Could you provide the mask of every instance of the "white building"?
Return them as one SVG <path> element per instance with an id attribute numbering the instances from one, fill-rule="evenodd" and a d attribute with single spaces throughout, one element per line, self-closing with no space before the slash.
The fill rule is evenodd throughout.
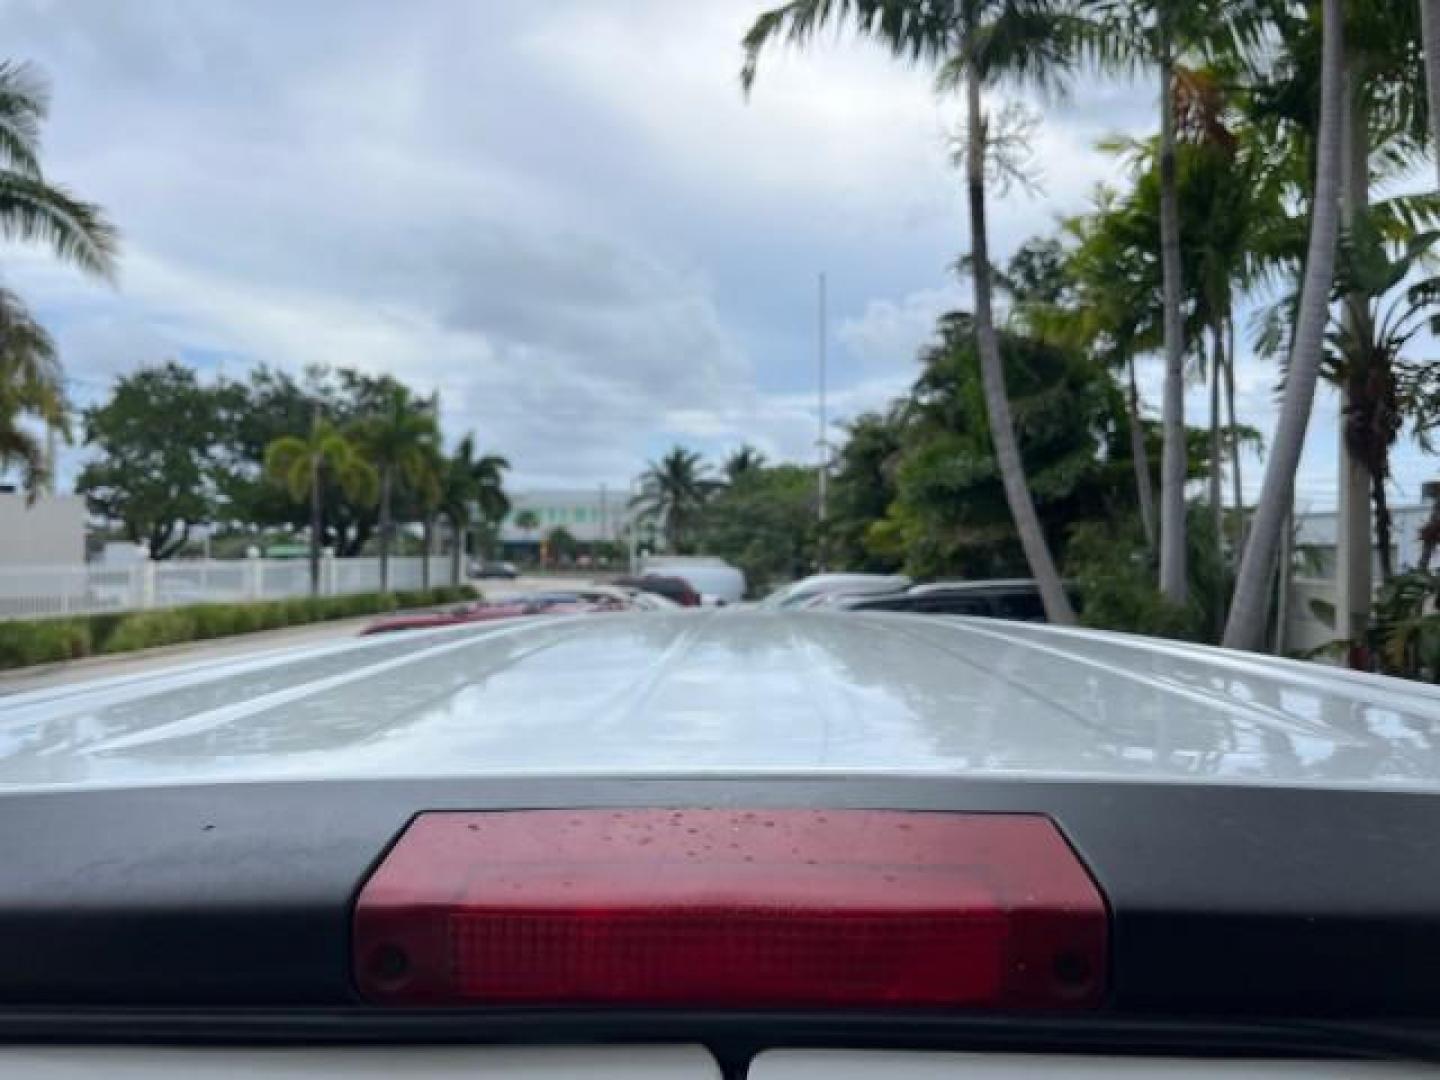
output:
<path id="1" fill-rule="evenodd" d="M 85 561 L 86 508 L 84 498 L 77 496 L 40 495 L 32 505 L 23 492 L 4 490 L 0 492 L 0 568 L 45 565 L 83 565 Z"/>
<path id="2" fill-rule="evenodd" d="M 510 545 L 536 545 L 554 529 L 563 528 L 581 544 L 604 543 L 622 544 L 627 541 L 629 524 L 635 515 L 629 508 L 630 492 L 625 488 L 615 489 L 602 486 L 594 488 L 508 491 L 513 508 L 499 531 L 501 542 Z M 524 511 L 531 511 L 538 520 L 537 528 L 522 530 L 515 521 Z"/>
<path id="3" fill-rule="evenodd" d="M 1331 579 L 1335 576 L 1338 512 L 1333 510 L 1298 513 L 1295 519 L 1295 544 L 1302 561 L 1308 562 L 1304 576 Z M 1419 532 L 1429 518 L 1432 508 L 1427 504 L 1391 506 L 1392 542 L 1391 546 L 1393 565 L 1396 572 L 1402 572 L 1418 565 L 1421 547 Z M 1374 573 L 1378 578 L 1379 568 L 1377 557 Z"/>

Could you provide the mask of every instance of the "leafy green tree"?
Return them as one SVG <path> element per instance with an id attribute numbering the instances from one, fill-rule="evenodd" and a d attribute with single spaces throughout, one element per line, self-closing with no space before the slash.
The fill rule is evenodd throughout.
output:
<path id="1" fill-rule="evenodd" d="M 393 541 L 393 511 L 398 488 L 407 486 L 413 490 L 430 491 L 434 476 L 435 451 L 439 436 L 434 403 L 415 399 L 407 388 L 397 384 L 389 388 L 377 411 L 355 423 L 351 436 L 379 475 L 379 544 L 381 591 L 389 590 L 389 558 Z"/>
<path id="2" fill-rule="evenodd" d="M 845 425 L 845 437 L 837 452 L 835 469 L 829 493 L 828 541 L 832 558 L 837 568 L 875 572 L 890 572 L 900 569 L 900 557 L 875 552 L 867 545 L 867 534 L 874 523 L 884 518 L 896 496 L 895 473 L 904 443 L 905 430 L 903 405 L 895 405 L 886 411 L 862 414 Z"/>
<path id="3" fill-rule="evenodd" d="M 764 594 L 778 580 L 795 578 L 810 572 L 817 560 L 817 525 L 818 481 L 815 469 L 796 465 L 756 466 L 740 471 L 731 484 L 716 493 L 706 505 L 698 528 L 703 549 L 732 563 L 744 571 L 751 594 Z"/>
<path id="4" fill-rule="evenodd" d="M 84 412 L 84 441 L 100 455 L 83 468 L 75 485 L 93 514 L 120 524 L 128 541 L 146 544 L 153 559 L 166 559 L 184 547 L 195 524 L 213 521 L 218 492 L 209 449 L 216 443 L 220 420 L 214 395 L 199 383 L 193 370 L 172 361 L 163 365 L 143 368 L 118 380 L 107 402 Z"/>
<path id="5" fill-rule="evenodd" d="M 546 535 L 545 546 L 548 560 L 555 565 L 559 565 L 573 561 L 578 550 L 578 542 L 572 533 L 563 526 L 556 526 Z"/>
<path id="6" fill-rule="evenodd" d="M 708 468 L 697 452 L 676 446 L 657 462 L 651 462 L 640 479 L 640 490 L 630 504 L 644 518 L 659 525 L 669 551 L 678 552 L 688 551 L 706 503 L 719 486 L 719 482 L 708 475 Z"/>
<path id="7" fill-rule="evenodd" d="M 923 374 L 894 418 L 895 434 L 866 425 L 866 432 L 880 444 L 865 453 L 872 461 L 888 450 L 892 437 L 897 448 L 878 467 L 893 476 L 895 496 L 882 519 L 866 530 L 865 545 L 874 556 L 900 562 L 914 575 L 1005 576 L 1023 572 L 1026 562 L 1013 525 L 987 426 L 988 417 L 970 315 L 952 314 L 941 319 L 936 341 L 922 352 Z M 1000 340 L 1025 467 L 1048 531 L 1047 543 L 1061 550 L 1069 530 L 1076 521 L 1114 516 L 1131 508 L 1120 395 L 1105 369 L 1082 354 L 1014 331 L 1004 331 Z"/>
<path id="8" fill-rule="evenodd" d="M 268 446 L 265 453 L 265 474 L 296 502 L 308 502 L 310 516 L 309 529 L 309 550 L 311 593 L 317 596 L 320 590 L 320 556 L 324 527 L 324 490 L 330 483 L 339 488 L 354 502 L 373 502 L 378 494 L 378 478 L 373 467 L 363 460 L 351 442 L 326 419 L 315 420 L 307 437 L 281 436 Z"/>
<path id="9" fill-rule="evenodd" d="M 827 25 L 848 24 L 884 45 L 897 57 L 936 65 L 941 88 L 962 88 L 966 107 L 965 167 L 970 219 L 972 276 L 975 295 L 973 332 L 976 336 L 991 437 L 1010 514 L 1052 623 L 1074 623 L 1074 616 L 1047 543 L 1024 468 L 1006 389 L 1000 345 L 993 318 L 986 210 L 986 172 L 1005 164 L 991 154 L 992 129 L 983 108 L 982 89 L 1005 83 L 1026 83 L 1052 89 L 1061 85 L 1075 58 L 1079 27 L 1061 0 L 793 0 L 758 17 L 744 39 L 746 59 L 741 79 L 748 90 L 754 80 L 760 53 L 770 41 L 782 37 L 801 45 L 814 39 Z"/>
<path id="10" fill-rule="evenodd" d="M 53 463 L 49 461 L 45 446 L 22 421 L 28 417 L 69 438 L 68 405 L 63 383 L 63 376 L 54 343 L 47 331 L 39 325 L 14 293 L 0 288 L 0 471 L 18 464 L 23 468 L 23 484 L 31 499 L 53 479 Z"/>
<path id="11" fill-rule="evenodd" d="M 342 432 L 351 430 L 358 421 L 378 411 L 397 382 L 391 378 L 314 365 L 297 375 L 262 366 L 252 371 L 244 381 L 222 380 L 214 389 L 222 417 L 220 438 L 212 452 L 216 463 L 223 519 L 297 530 L 308 527 L 308 508 L 293 501 L 264 474 L 264 453 L 269 444 L 286 435 L 306 439 L 316 418 L 324 419 Z M 375 501 L 354 502 L 339 485 L 326 485 L 323 494 L 324 542 L 344 557 L 359 555 L 373 534 L 379 513 Z"/>

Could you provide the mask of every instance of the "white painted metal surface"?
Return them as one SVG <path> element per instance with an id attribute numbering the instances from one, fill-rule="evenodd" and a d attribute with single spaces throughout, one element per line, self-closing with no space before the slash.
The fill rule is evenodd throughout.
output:
<path id="1" fill-rule="evenodd" d="M 832 614 L 746 610 L 551 617 L 370 638 L 0 697 L 0 785 L 112 785 L 359 776 L 871 774 L 1103 779 L 1440 790 L 1440 689 L 1307 664 L 1139 638 L 1007 622 L 882 614 Z"/>
<path id="2" fill-rule="evenodd" d="M 720 1073 L 712 1057 L 700 1046 L 589 1046 L 544 1048 L 448 1047 L 339 1047 L 306 1049 L 118 1047 L 10 1047 L 0 1048 L 0 1077 L 33 1080 L 228 1080 L 241 1077 L 259 1080 L 392 1080 L 400 1076 L 412 1080 L 577 1080 L 719 1080 Z"/>
<path id="3" fill-rule="evenodd" d="M 1436 1075 L 1434 1067 L 1410 1063 L 1380 1063 L 1347 1061 L 1248 1059 L 1190 1059 L 1136 1056 L 985 1054 L 889 1051 L 777 1051 L 760 1054 L 748 1069 L 747 1080 L 1051 1080 L 1062 1077 L 1068 1080 L 1286 1080 L 1405 1080 Z"/>

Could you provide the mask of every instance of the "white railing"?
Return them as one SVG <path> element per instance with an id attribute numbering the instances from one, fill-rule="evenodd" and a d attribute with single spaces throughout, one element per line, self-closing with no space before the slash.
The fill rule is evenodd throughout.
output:
<path id="1" fill-rule="evenodd" d="M 267 559 L 251 557 L 237 560 L 190 560 L 142 561 L 127 565 L 21 566 L 0 567 L 0 619 L 27 619 L 168 607 L 197 603 L 276 600 L 309 595 L 311 588 L 309 559 Z M 320 565 L 320 591 L 324 596 L 380 591 L 380 559 L 323 557 Z M 423 557 L 392 557 L 389 561 L 389 587 L 392 591 L 421 589 L 425 578 Z M 430 556 L 429 585 L 437 587 L 451 584 L 452 563 L 449 556 Z"/>

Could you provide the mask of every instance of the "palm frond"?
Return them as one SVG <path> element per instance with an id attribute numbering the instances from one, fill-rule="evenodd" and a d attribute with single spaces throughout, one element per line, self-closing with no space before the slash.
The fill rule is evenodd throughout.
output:
<path id="1" fill-rule="evenodd" d="M 41 124 L 47 114 L 49 100 L 47 84 L 36 67 L 26 63 L 3 61 L 0 65 L 0 164 L 22 175 L 37 178 L 41 175 L 38 155 Z"/>
<path id="2" fill-rule="evenodd" d="M 118 233 L 98 206 L 77 200 L 64 189 L 34 177 L 11 171 L 0 171 L 0 234 L 9 239 L 48 244 L 59 258 L 105 280 L 114 280 L 118 247 Z"/>

